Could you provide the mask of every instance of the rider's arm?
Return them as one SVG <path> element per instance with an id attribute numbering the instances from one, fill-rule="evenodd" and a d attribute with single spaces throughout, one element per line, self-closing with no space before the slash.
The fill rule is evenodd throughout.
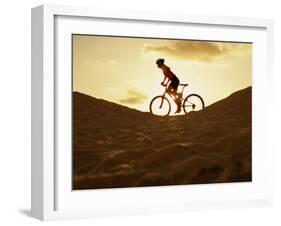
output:
<path id="1" fill-rule="evenodd" d="M 167 85 L 168 81 L 169 83 L 169 78 L 165 76 L 163 81 L 161 83 L 162 85 Z M 166 81 L 167 79 L 167 83 Z M 166 83 L 167 84 L 165 84 L 165 83 Z"/>

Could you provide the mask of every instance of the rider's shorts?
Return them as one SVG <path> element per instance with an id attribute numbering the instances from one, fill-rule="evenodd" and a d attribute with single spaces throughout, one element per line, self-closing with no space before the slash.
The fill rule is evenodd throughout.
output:
<path id="1" fill-rule="evenodd" d="M 179 84 L 179 80 L 175 75 L 171 78 L 171 82 L 169 86 L 173 88 L 175 90 L 177 90 Z"/>

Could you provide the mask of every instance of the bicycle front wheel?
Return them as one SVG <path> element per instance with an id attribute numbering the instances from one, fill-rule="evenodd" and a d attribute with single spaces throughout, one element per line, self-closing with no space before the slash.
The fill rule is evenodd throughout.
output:
<path id="1" fill-rule="evenodd" d="M 189 94 L 185 99 L 183 103 L 183 107 L 185 114 L 186 114 L 192 111 L 198 111 L 204 109 L 205 105 L 203 99 L 199 95 L 195 94 Z"/>
<path id="2" fill-rule="evenodd" d="M 157 96 L 153 98 L 150 103 L 150 112 L 155 115 L 162 116 L 168 116 L 170 113 L 171 109 L 171 105 L 169 101 L 166 97 L 162 96 Z"/>

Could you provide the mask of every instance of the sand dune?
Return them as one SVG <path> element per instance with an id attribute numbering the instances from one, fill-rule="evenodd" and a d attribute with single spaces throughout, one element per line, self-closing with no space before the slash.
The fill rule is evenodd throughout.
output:
<path id="1" fill-rule="evenodd" d="M 188 115 L 161 117 L 142 112 L 103 100 L 94 98 L 77 92 L 73 92 L 73 189 L 82 189 L 122 187 L 205 183 L 236 182 L 251 181 L 251 86 L 235 93 L 224 99 L 198 112 L 193 112 Z"/>

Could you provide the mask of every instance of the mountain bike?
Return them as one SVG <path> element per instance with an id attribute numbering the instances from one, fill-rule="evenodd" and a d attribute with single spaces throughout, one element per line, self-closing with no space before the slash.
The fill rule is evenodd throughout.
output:
<path id="1" fill-rule="evenodd" d="M 196 94 L 190 94 L 184 98 L 183 97 L 184 89 L 189 85 L 187 84 L 179 84 L 179 88 L 181 85 L 182 89 L 181 92 L 177 93 L 178 94 L 178 98 L 181 98 L 178 100 L 180 103 L 180 107 L 183 108 L 185 114 L 186 114 L 192 111 L 197 111 L 202 110 L 205 106 L 203 99 L 200 95 Z M 166 96 L 167 93 L 174 101 L 176 97 L 175 97 L 171 94 L 168 92 L 167 85 L 161 85 L 165 87 L 165 90 L 163 94 L 155 97 L 151 100 L 150 105 L 150 112 L 155 115 L 166 116 L 170 115 L 171 109 L 171 104 L 169 100 Z"/>

